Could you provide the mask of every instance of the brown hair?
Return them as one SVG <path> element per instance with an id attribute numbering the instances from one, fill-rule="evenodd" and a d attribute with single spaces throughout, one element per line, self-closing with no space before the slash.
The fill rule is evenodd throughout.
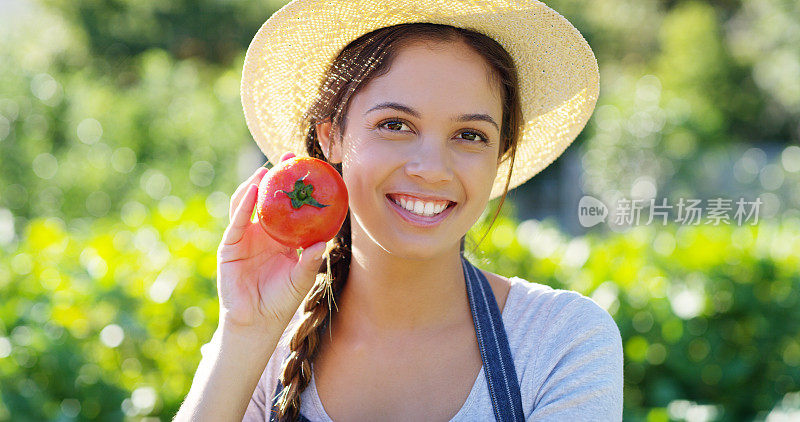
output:
<path id="1" fill-rule="evenodd" d="M 518 139 L 522 131 L 522 117 L 516 68 L 512 58 L 504 48 L 492 38 L 480 33 L 447 25 L 427 23 L 406 23 L 382 28 L 363 35 L 346 46 L 333 62 L 314 102 L 306 114 L 306 123 L 309 127 L 306 138 L 306 149 L 310 156 L 327 161 L 317 139 L 316 124 L 331 119 L 332 135 L 338 132 L 338 140 L 343 139 L 346 123 L 346 116 L 352 96 L 371 80 L 387 73 L 399 50 L 413 41 L 463 42 L 485 58 L 490 81 L 502 88 L 503 94 L 500 154 L 501 161 L 511 160 L 504 190 L 489 228 L 494 222 L 503 204 L 508 188 Z M 349 213 L 343 225 L 333 240 L 329 255 L 321 268 L 328 268 L 326 277 L 318 276 L 306 299 L 300 321 L 289 343 L 290 351 L 284 362 L 280 377 L 283 388 L 277 404 L 277 420 L 296 420 L 299 414 L 301 394 L 311 380 L 311 362 L 315 357 L 320 338 L 329 322 L 331 304 L 339 295 L 348 277 L 351 254 L 350 218 Z M 488 233 L 488 229 L 473 249 L 475 250 Z M 463 254 L 466 235 L 461 240 L 461 253 Z M 333 164 L 337 171 L 342 172 L 341 164 Z"/>

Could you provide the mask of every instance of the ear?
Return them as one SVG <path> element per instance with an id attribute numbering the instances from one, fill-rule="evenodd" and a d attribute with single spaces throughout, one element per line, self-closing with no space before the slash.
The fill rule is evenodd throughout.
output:
<path id="1" fill-rule="evenodd" d="M 337 142 L 331 135 L 333 133 L 331 119 L 327 119 L 324 121 L 316 124 L 316 129 L 317 139 L 324 154 L 328 161 L 335 164 L 342 162 L 341 142 Z"/>

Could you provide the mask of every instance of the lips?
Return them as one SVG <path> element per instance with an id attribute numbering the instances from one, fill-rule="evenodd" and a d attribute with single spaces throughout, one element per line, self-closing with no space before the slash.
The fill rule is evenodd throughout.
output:
<path id="1" fill-rule="evenodd" d="M 431 200 L 430 198 L 423 202 L 423 213 L 422 215 L 408 209 L 409 205 L 409 201 L 413 200 L 415 211 L 419 209 L 420 205 L 417 205 L 420 198 L 397 194 L 386 195 L 386 200 L 390 207 L 404 220 L 413 226 L 426 228 L 437 225 L 451 213 L 457 203 L 447 200 Z M 425 207 L 427 207 L 429 212 L 425 215 Z M 406 208 L 402 204 L 405 199 Z"/>

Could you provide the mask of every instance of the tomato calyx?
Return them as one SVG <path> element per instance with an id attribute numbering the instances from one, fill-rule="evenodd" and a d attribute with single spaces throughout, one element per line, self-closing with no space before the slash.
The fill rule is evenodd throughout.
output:
<path id="1" fill-rule="evenodd" d="M 319 203 L 312 195 L 314 188 L 314 186 L 310 184 L 306 184 L 304 181 L 309 174 L 308 172 L 305 176 L 295 181 L 294 187 L 293 191 L 288 192 L 283 190 L 278 191 L 285 193 L 290 200 L 291 198 L 292 208 L 298 209 L 304 205 L 309 205 L 318 208 L 328 207 L 328 205 Z"/>

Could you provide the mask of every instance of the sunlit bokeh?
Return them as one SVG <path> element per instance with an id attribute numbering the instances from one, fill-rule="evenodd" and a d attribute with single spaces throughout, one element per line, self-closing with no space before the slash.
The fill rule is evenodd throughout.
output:
<path id="1" fill-rule="evenodd" d="M 561 161 L 510 195 L 491 232 L 469 256 L 487 270 L 585 294 L 609 312 L 618 324 L 624 345 L 624 419 L 632 421 L 800 421 L 800 57 L 800 2 L 773 0 L 719 2 L 627 0 L 577 1 L 556 0 L 547 2 L 579 28 L 595 51 L 601 72 L 600 97 L 592 119 Z M 247 131 L 238 97 L 245 48 L 262 23 L 283 1 L 90 1 L 0 0 L 0 373 L 0 420 L 171 420 L 188 391 L 200 357 L 218 323 L 215 253 L 228 219 L 230 197 L 238 184 L 265 161 Z M 680 198 L 760 200 L 756 224 L 660 224 L 578 226 L 576 201 L 560 199 L 563 185 L 610 205 L 623 198 L 676 204 Z M 472 244 L 482 237 L 492 214 L 490 207 L 471 233 Z M 549 217 L 529 218 L 547 207 Z"/>

